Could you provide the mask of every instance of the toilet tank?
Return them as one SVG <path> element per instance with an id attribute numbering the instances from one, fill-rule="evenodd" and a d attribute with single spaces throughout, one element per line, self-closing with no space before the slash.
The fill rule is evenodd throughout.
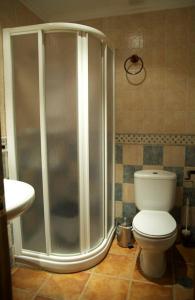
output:
<path id="1" fill-rule="evenodd" d="M 169 211 L 173 208 L 175 200 L 176 179 L 176 175 L 175 173 L 162 170 L 142 170 L 134 173 L 134 178 L 135 200 L 135 204 L 139 210 L 156 210 Z"/>

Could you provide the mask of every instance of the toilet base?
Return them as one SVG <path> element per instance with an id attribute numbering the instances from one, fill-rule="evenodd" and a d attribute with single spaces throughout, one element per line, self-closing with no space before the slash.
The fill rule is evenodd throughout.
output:
<path id="1" fill-rule="evenodd" d="M 141 269 L 146 276 L 152 278 L 158 278 L 162 277 L 165 272 L 166 268 L 166 261 L 165 252 L 155 252 L 150 250 L 146 250 L 142 249 L 140 255 L 140 265 Z"/>

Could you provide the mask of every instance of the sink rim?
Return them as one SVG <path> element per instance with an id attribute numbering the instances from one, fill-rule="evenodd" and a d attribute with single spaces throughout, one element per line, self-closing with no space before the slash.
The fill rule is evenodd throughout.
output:
<path id="1" fill-rule="evenodd" d="M 17 180 L 9 179 L 4 179 L 4 186 L 5 204 L 7 219 L 10 220 L 19 216 L 25 212 L 32 204 L 35 198 L 35 191 L 33 187 L 29 184 L 25 182 Z"/>

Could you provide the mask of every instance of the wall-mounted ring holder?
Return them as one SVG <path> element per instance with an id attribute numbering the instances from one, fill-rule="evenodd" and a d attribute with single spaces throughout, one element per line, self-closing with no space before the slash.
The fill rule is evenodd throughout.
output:
<path id="1" fill-rule="evenodd" d="M 133 54 L 133 55 L 127 58 L 124 63 L 124 68 L 126 73 L 126 77 L 129 83 L 134 85 L 138 85 L 142 83 L 145 80 L 146 76 L 146 72 L 142 58 L 135 54 Z"/>

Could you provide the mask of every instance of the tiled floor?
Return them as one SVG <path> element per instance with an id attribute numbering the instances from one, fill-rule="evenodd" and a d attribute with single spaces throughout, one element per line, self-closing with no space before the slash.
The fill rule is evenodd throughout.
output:
<path id="1" fill-rule="evenodd" d="M 167 272 L 161 280 L 152 281 L 144 277 L 140 272 L 138 263 L 139 247 L 134 247 L 133 249 L 121 248 L 118 246 L 116 240 L 114 240 L 107 257 L 99 264 L 92 269 L 82 272 L 71 274 L 56 274 L 43 271 L 24 268 L 15 268 L 13 271 L 13 286 L 14 300 L 106 300 L 194 300 L 193 295 L 193 279 L 195 255 L 195 249 L 188 249 L 178 244 L 168 255 L 168 265 Z"/>

